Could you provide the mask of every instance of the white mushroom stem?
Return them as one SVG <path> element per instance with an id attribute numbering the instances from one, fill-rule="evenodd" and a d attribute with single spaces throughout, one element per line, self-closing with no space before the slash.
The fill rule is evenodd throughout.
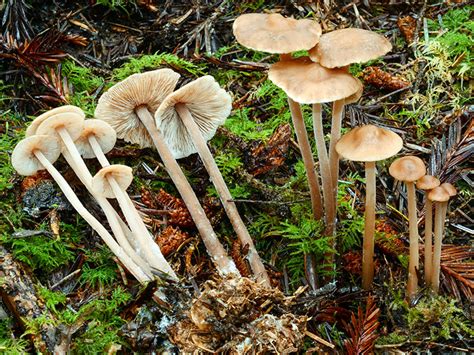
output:
<path id="1" fill-rule="evenodd" d="M 222 275 L 235 274 L 240 275 L 232 259 L 230 259 L 214 231 L 211 224 L 197 198 L 192 188 L 165 142 L 165 140 L 161 133 L 156 127 L 153 117 L 145 106 L 141 106 L 136 109 L 137 115 L 148 131 L 169 174 L 188 209 L 199 232 L 208 252 L 218 271 Z"/>
<path id="2" fill-rule="evenodd" d="M 323 196 L 324 198 L 324 207 L 326 226 L 326 234 L 332 236 L 334 231 L 335 217 L 335 205 L 334 205 L 332 181 L 330 168 L 327 150 L 324 138 L 322 119 L 322 105 L 318 103 L 319 104 L 313 104 L 312 108 L 313 112 L 313 123 L 315 139 L 316 143 L 321 174 Z"/>
<path id="3" fill-rule="evenodd" d="M 333 103 L 332 112 L 332 116 L 331 135 L 329 149 L 329 156 L 330 172 L 332 181 L 333 197 L 334 212 L 336 213 L 337 203 L 338 187 L 339 171 L 339 156 L 335 148 L 337 143 L 341 136 L 341 132 L 342 122 L 344 110 L 344 100 L 338 100 Z"/>
<path id="4" fill-rule="evenodd" d="M 311 199 L 313 213 L 315 220 L 322 220 L 323 212 L 321 201 L 322 200 L 318 178 L 315 169 L 315 164 L 304 121 L 300 105 L 288 97 L 288 101 L 294 127 L 301 153 L 307 176 Z"/>
<path id="5" fill-rule="evenodd" d="M 426 193 L 425 198 L 426 198 L 425 205 L 425 220 L 424 243 L 424 267 L 425 281 L 428 286 L 431 284 L 432 274 L 433 252 L 432 240 L 433 228 L 432 224 L 433 220 L 432 205 L 432 201 L 428 198 Z"/>
<path id="6" fill-rule="evenodd" d="M 438 294 L 439 290 L 440 280 L 440 272 L 441 258 L 442 244 L 444 225 L 445 220 L 447 211 L 448 202 L 437 202 L 436 204 L 434 234 L 434 251 L 432 269 L 432 273 L 431 286 L 434 293 Z"/>
<path id="7" fill-rule="evenodd" d="M 363 247 L 362 270 L 362 286 L 365 290 L 369 290 L 372 288 L 374 273 L 374 245 L 375 223 L 376 188 L 376 173 L 375 162 L 365 162 L 366 176 L 366 186 L 365 209 L 365 221 L 364 232 Z"/>
<path id="8" fill-rule="evenodd" d="M 418 282 L 417 271 L 419 268 L 419 252 L 418 237 L 419 239 L 417 224 L 417 216 L 416 201 L 415 186 L 414 182 L 408 182 L 407 180 L 406 184 L 407 188 L 408 202 L 409 228 L 409 240 L 410 244 L 409 249 L 410 250 L 409 257 L 408 279 L 407 288 L 408 297 L 411 299 L 416 295 L 418 286 Z"/>
<path id="9" fill-rule="evenodd" d="M 70 203 L 81 216 L 101 237 L 109 248 L 140 283 L 144 283 L 151 280 L 151 279 L 127 254 L 117 243 L 104 227 L 83 205 L 67 182 L 59 172 L 48 160 L 41 151 L 36 150 L 34 153 L 35 156 L 54 179 Z"/>
<path id="10" fill-rule="evenodd" d="M 247 257 L 252 270 L 258 282 L 270 287 L 270 280 L 263 264 L 259 256 L 252 239 L 243 221 L 242 220 L 235 204 L 232 200 L 232 196 L 204 139 L 199 128 L 186 105 L 180 103 L 174 107 L 177 112 L 191 137 L 199 155 L 200 156 L 219 195 L 226 212 L 242 245 L 248 247 L 248 252 Z"/>

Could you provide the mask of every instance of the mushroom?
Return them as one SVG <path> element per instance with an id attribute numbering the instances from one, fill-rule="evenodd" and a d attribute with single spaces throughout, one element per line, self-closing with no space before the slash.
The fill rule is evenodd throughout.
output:
<path id="1" fill-rule="evenodd" d="M 417 291 L 418 285 L 417 271 L 419 267 L 419 255 L 417 219 L 417 213 L 415 187 L 414 181 L 415 182 L 426 174 L 426 168 L 423 162 L 420 158 L 413 156 L 406 156 L 396 160 L 389 166 L 389 174 L 397 180 L 405 182 L 407 187 L 408 203 L 410 252 L 407 289 L 408 297 L 412 300 Z"/>
<path id="2" fill-rule="evenodd" d="M 176 159 L 184 157 L 197 152 L 201 158 L 218 193 L 227 214 L 241 243 L 248 247 L 248 260 L 257 280 L 270 288 L 270 281 L 268 275 L 245 225 L 240 216 L 232 196 L 206 143 L 214 136 L 219 125 L 223 124 L 226 118 L 230 113 L 232 108 L 230 95 L 222 89 L 212 76 L 204 76 L 184 86 L 167 96 L 155 113 L 156 125 L 162 133 L 168 147 Z"/>
<path id="3" fill-rule="evenodd" d="M 431 200 L 427 196 L 429 191 L 440 185 L 440 181 L 435 177 L 431 175 L 425 175 L 416 182 L 416 187 L 421 190 L 425 190 L 425 219 L 424 242 L 424 267 L 425 281 L 427 285 L 430 285 L 432 277 L 432 264 L 433 260 L 432 245 L 432 234 L 433 230 L 432 221 L 432 204 Z"/>
<path id="4" fill-rule="evenodd" d="M 427 197 L 436 203 L 434 237 L 434 244 L 433 263 L 431 285 L 434 293 L 438 295 L 440 282 L 440 269 L 441 261 L 442 243 L 444 227 L 449 199 L 457 194 L 457 192 L 453 185 L 448 183 L 444 183 L 430 191 Z"/>
<path id="5" fill-rule="evenodd" d="M 341 138 L 336 145 L 336 151 L 343 158 L 354 161 L 365 162 L 366 178 L 365 222 L 363 245 L 362 278 L 362 287 L 367 290 L 371 289 L 374 275 L 374 261 L 373 263 L 374 249 L 375 219 L 376 193 L 376 177 L 375 162 L 381 160 L 387 159 L 397 154 L 403 148 L 403 142 L 400 136 L 395 133 L 388 130 L 371 125 L 360 126 L 355 128 Z"/>
<path id="6" fill-rule="evenodd" d="M 19 142 L 12 153 L 12 165 L 19 174 L 28 176 L 34 174 L 40 170 L 46 169 L 58 185 L 70 203 L 84 219 L 101 237 L 110 249 L 139 282 L 143 283 L 152 280 L 125 252 L 117 243 L 104 227 L 83 205 L 65 179 L 53 165 L 61 153 L 61 145 L 59 141 L 55 136 L 37 135 L 33 135 Z"/>
<path id="7" fill-rule="evenodd" d="M 85 114 L 79 107 L 71 105 L 65 105 L 50 110 L 36 117 L 29 125 L 26 130 L 25 135 L 27 137 L 35 135 L 38 128 L 41 123 L 48 118 L 55 115 L 65 113 L 74 113 L 85 119 Z"/>
<path id="8" fill-rule="evenodd" d="M 230 259 L 215 233 L 210 222 L 185 176 L 169 148 L 166 144 L 162 133 L 156 126 L 152 115 L 166 96 L 173 92 L 180 75 L 169 69 L 161 69 L 145 73 L 132 75 L 123 81 L 115 85 L 100 97 L 95 113 L 96 118 L 104 120 L 112 126 L 117 133 L 117 137 L 144 147 L 155 146 L 159 153 L 169 174 L 186 205 L 193 219 L 210 256 L 221 275 L 234 274 L 239 274 L 234 262 Z"/>

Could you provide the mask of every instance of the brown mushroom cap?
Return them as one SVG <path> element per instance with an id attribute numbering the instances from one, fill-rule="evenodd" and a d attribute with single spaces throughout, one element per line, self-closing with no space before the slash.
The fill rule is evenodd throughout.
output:
<path id="1" fill-rule="evenodd" d="M 352 161 L 369 162 L 383 160 L 395 155 L 403 148 L 403 141 L 399 135 L 391 131 L 371 125 L 366 125 L 364 126 L 356 127 L 342 137 L 341 138 L 336 145 L 336 150 L 339 155 L 344 158 Z"/>
<path id="2" fill-rule="evenodd" d="M 430 190 L 440 185 L 440 183 L 439 179 L 431 175 L 426 175 L 417 180 L 416 185 L 417 188 L 423 190 Z"/>
<path id="3" fill-rule="evenodd" d="M 298 20 L 291 18 L 286 18 L 279 14 L 267 14 L 253 13 L 239 16 L 233 23 L 233 32 L 238 42 L 245 47 L 255 50 L 271 53 L 285 54 L 301 50 L 308 50 L 316 45 L 322 32 L 320 25 L 316 21 L 305 19 Z"/>
<path id="4" fill-rule="evenodd" d="M 84 121 L 84 128 L 80 137 L 74 142 L 78 150 L 82 156 L 86 159 L 90 159 L 95 158 L 95 154 L 88 140 L 90 136 L 94 136 L 101 148 L 105 155 L 107 153 L 114 147 L 116 140 L 116 132 L 109 124 L 104 121 L 96 119 L 89 119 Z"/>
<path id="5" fill-rule="evenodd" d="M 84 119 L 82 116 L 72 112 L 65 112 L 58 114 L 54 115 L 44 120 L 38 127 L 36 131 L 38 135 L 45 135 L 54 136 L 60 139 L 56 129 L 65 128 L 71 137 L 72 140 L 75 140 L 79 138 L 82 132 L 84 125 Z"/>
<path id="6" fill-rule="evenodd" d="M 448 194 L 452 197 L 456 195 L 457 195 L 457 191 L 455 187 L 452 184 L 448 183 L 444 183 L 439 186 L 443 188 L 444 188 Z"/>
<path id="7" fill-rule="evenodd" d="M 450 196 L 448 192 L 443 188 L 443 187 L 440 186 L 436 187 L 431 190 L 430 191 L 427 196 L 429 200 L 436 202 L 445 202 L 449 200 Z"/>
<path id="8" fill-rule="evenodd" d="M 355 28 L 349 28 L 333 31 L 322 35 L 317 46 L 309 51 L 310 58 L 314 61 L 319 63 L 323 66 L 329 68 L 343 67 L 355 63 L 363 63 L 377 58 L 389 52 L 392 48 L 391 43 L 383 36 L 374 32 Z"/>
<path id="9" fill-rule="evenodd" d="M 413 182 L 423 177 L 426 173 L 426 169 L 425 165 L 421 159 L 417 157 L 413 156 L 406 156 L 396 160 L 390 165 L 389 170 L 390 175 L 396 179 L 400 181 L 409 182 Z"/>
<path id="10" fill-rule="evenodd" d="M 271 66 L 268 76 L 271 81 L 285 92 L 290 98 L 299 103 L 307 104 L 331 102 L 349 97 L 357 93 L 362 87 L 361 82 L 349 74 L 344 70 L 338 69 L 331 69 L 325 68 L 306 57 L 293 60 L 281 61 Z"/>
<path id="11" fill-rule="evenodd" d="M 121 82 L 113 86 L 105 93 L 100 98 L 95 113 L 95 117 L 108 123 L 117 132 L 117 137 L 126 141 L 137 144 L 141 147 L 154 147 L 153 142 L 141 120 L 136 114 L 135 109 L 141 106 L 146 106 L 153 115 L 167 95 L 172 93 L 177 83 L 180 76 L 179 74 L 170 69 L 160 69 L 158 70 L 132 75 Z"/>
<path id="12" fill-rule="evenodd" d="M 42 135 L 34 135 L 24 139 L 18 143 L 12 153 L 11 162 L 15 170 L 21 175 L 29 176 L 34 174 L 38 171 L 44 169 L 44 167 L 36 157 L 34 154 L 35 151 L 40 151 L 46 158 L 49 161 L 53 164 L 59 157 L 61 153 L 61 145 L 58 139 L 54 137 Z"/>
<path id="13" fill-rule="evenodd" d="M 84 119 L 86 114 L 78 107 L 71 105 L 65 105 L 53 109 L 46 112 L 37 117 L 30 124 L 26 130 L 25 135 L 27 137 L 35 135 L 38 128 L 41 123 L 48 118 L 54 115 L 65 113 L 74 113 L 80 116 Z"/>
<path id="14" fill-rule="evenodd" d="M 196 152 L 197 150 L 184 124 L 175 109 L 176 104 L 182 104 L 187 107 L 200 130 L 203 137 L 206 141 L 211 139 L 215 134 L 218 126 L 223 124 L 230 113 L 232 108 L 232 100 L 229 94 L 223 89 L 219 85 L 212 76 L 204 76 L 182 87 L 166 97 L 158 109 L 155 114 L 156 125 L 161 131 L 169 148 L 176 159 L 185 157 Z"/>
<path id="15" fill-rule="evenodd" d="M 103 168 L 96 173 L 92 180 L 92 190 L 96 193 L 107 198 L 116 198 L 112 188 L 108 182 L 107 177 L 113 177 L 118 184 L 122 190 L 126 190 L 133 180 L 132 168 L 124 165 L 115 164 Z"/>

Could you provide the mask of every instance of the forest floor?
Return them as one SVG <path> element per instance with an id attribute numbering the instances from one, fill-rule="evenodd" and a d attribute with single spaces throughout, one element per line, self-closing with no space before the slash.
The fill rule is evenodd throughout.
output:
<path id="1" fill-rule="evenodd" d="M 358 353 L 373 349 L 378 352 L 420 350 L 474 352 L 473 314 L 474 266 L 472 201 L 474 136 L 472 89 L 474 68 L 472 2 L 452 1 L 431 3 L 392 1 L 179 1 L 127 0 L 65 1 L 5 0 L 1 2 L 0 72 L 0 353 L 49 352 L 93 353 L 187 351 L 238 351 L 243 338 L 259 337 L 260 344 L 252 350 L 286 349 L 296 351 Z M 129 192 L 182 281 L 178 284 L 140 286 L 117 261 L 91 228 L 73 211 L 47 173 L 24 178 L 16 174 L 10 163 L 11 152 L 33 118 L 50 108 L 66 104 L 78 105 L 92 118 L 98 99 L 107 88 L 134 73 L 167 67 L 179 72 L 181 84 L 204 75 L 212 75 L 233 97 L 233 112 L 209 144 L 275 286 L 282 291 L 258 289 L 262 298 L 247 305 L 247 291 L 254 286 L 244 283 L 230 285 L 219 279 L 156 151 L 119 142 L 107 157 L 132 167 L 136 177 Z M 364 177 L 362 164 L 342 161 L 338 201 L 338 222 L 335 251 L 329 238 L 322 236 L 323 225 L 313 220 L 304 167 L 290 124 L 291 120 L 285 94 L 267 79 L 266 71 L 278 56 L 250 51 L 237 44 L 232 34 L 232 23 L 239 14 L 275 10 L 286 16 L 317 18 L 325 32 L 345 27 L 359 27 L 379 32 L 391 41 L 394 50 L 374 62 L 350 66 L 350 72 L 364 82 L 363 98 L 347 108 L 342 131 L 367 123 L 389 128 L 404 137 L 403 155 L 415 155 L 423 159 L 429 172 L 459 189 L 449 208 L 443 252 L 440 296 L 432 296 L 422 282 L 416 299 L 410 303 L 405 298 L 408 257 L 406 191 L 387 172 L 392 159 L 378 163 L 376 259 L 374 290 L 369 293 L 361 289 L 361 245 L 364 223 Z M 222 241 L 245 276 L 245 248 L 239 245 L 198 155 L 179 160 Z M 203 330 L 192 327 L 187 318 L 194 297 L 205 303 L 220 297 L 233 309 Z M 101 220 L 105 217 L 63 160 L 55 164 L 64 173 L 87 208 Z M 292 328 L 290 334 L 248 328 L 248 324 L 262 315 L 273 316 Z M 304 252 L 317 256 L 318 287 L 312 290 L 305 278 Z M 150 300 L 156 287 L 164 288 L 172 301 L 167 306 Z M 418 194 L 419 228 L 423 229 L 423 194 Z M 322 262 L 328 253 L 334 253 L 336 264 L 329 267 Z M 309 108 L 305 108 L 309 137 L 313 137 Z M 98 162 L 89 162 L 91 170 L 99 170 Z M 231 297 L 236 291 L 243 298 L 237 301 Z M 192 341 L 182 342 L 186 330 Z"/>

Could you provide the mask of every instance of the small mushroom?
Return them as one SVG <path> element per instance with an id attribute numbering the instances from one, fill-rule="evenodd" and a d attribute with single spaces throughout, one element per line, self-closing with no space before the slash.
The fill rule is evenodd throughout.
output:
<path id="1" fill-rule="evenodd" d="M 427 197 L 436 203 L 434 237 L 434 244 L 433 263 L 431 285 L 434 293 L 438 295 L 440 282 L 440 270 L 441 260 L 442 244 L 444 229 L 444 227 L 449 199 L 457 194 L 457 192 L 453 185 L 448 183 L 444 183 L 430 191 Z"/>
<path id="2" fill-rule="evenodd" d="M 206 143 L 214 136 L 219 125 L 223 124 L 226 118 L 230 113 L 232 108 L 230 95 L 222 89 L 212 76 L 204 76 L 182 87 L 166 97 L 155 114 L 156 126 L 160 129 L 167 144 L 176 159 L 184 157 L 197 152 L 201 158 L 218 193 L 227 214 L 241 243 L 248 247 L 247 257 L 257 280 L 270 287 L 270 281 L 264 266 L 258 254 L 251 237 L 245 225 L 240 216 L 236 206 L 232 200 L 232 196 Z"/>
<path id="3" fill-rule="evenodd" d="M 432 239 L 433 228 L 432 221 L 433 223 L 432 214 L 432 204 L 431 200 L 427 196 L 429 191 L 440 185 L 440 181 L 435 177 L 431 175 L 425 175 L 416 182 L 416 187 L 421 190 L 425 190 L 425 220 L 424 243 L 424 267 L 425 281 L 427 285 L 430 285 L 432 277 L 431 273 L 432 273 L 433 252 Z"/>
<path id="4" fill-rule="evenodd" d="M 375 162 L 381 160 L 387 159 L 397 154 L 403 148 L 403 142 L 400 136 L 395 133 L 388 130 L 371 125 L 360 126 L 355 128 L 341 138 L 336 146 L 337 153 L 343 158 L 354 161 L 365 162 L 366 176 L 365 226 L 364 230 L 362 272 L 362 285 L 364 289 L 368 290 L 372 288 L 374 273 L 374 261 L 373 263 L 374 249 L 375 219 L 376 191 L 376 175 Z"/>
<path id="5" fill-rule="evenodd" d="M 96 118 L 104 120 L 112 126 L 117 133 L 117 137 L 144 147 L 155 146 L 159 153 L 169 174 L 186 205 L 194 221 L 207 250 L 221 275 L 234 274 L 239 274 L 234 262 L 230 259 L 215 233 L 210 222 L 185 176 L 169 148 L 166 144 L 162 132 L 157 128 L 152 115 L 167 95 L 172 94 L 180 75 L 169 69 L 161 69 L 150 72 L 132 75 L 125 80 L 115 85 L 100 97 L 95 113 Z"/>
<path id="6" fill-rule="evenodd" d="M 417 213 L 415 187 L 414 181 L 415 182 L 426 174 L 426 168 L 423 162 L 420 158 L 413 156 L 405 156 L 394 161 L 389 168 L 390 175 L 396 179 L 405 182 L 407 188 L 409 224 L 409 231 L 410 251 L 407 290 L 408 296 L 411 300 L 416 295 L 418 284 L 417 270 L 419 269 L 419 255 L 417 219 Z"/>
<path id="7" fill-rule="evenodd" d="M 136 277 L 138 281 L 143 283 L 152 280 L 125 252 L 117 243 L 104 227 L 83 205 L 67 182 L 57 169 L 52 164 L 57 160 L 61 153 L 61 145 L 59 140 L 55 136 L 37 135 L 33 135 L 19 142 L 12 153 L 12 165 L 19 174 L 28 176 L 34 174 L 39 170 L 46 169 L 56 182 L 70 203 L 84 219 L 100 236 L 111 250 L 131 273 Z"/>
<path id="8" fill-rule="evenodd" d="M 35 135 L 38 128 L 41 123 L 48 118 L 58 114 L 67 113 L 73 113 L 78 115 L 84 119 L 85 115 L 83 111 L 78 107 L 71 105 L 65 105 L 53 109 L 46 112 L 35 118 L 29 125 L 26 130 L 25 135 L 27 137 Z"/>

